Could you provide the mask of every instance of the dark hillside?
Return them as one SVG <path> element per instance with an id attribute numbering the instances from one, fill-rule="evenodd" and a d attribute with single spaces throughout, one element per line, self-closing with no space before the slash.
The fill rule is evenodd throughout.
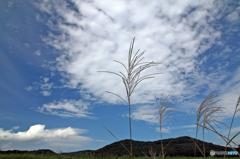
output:
<path id="1" fill-rule="evenodd" d="M 24 150 L 20 151 L 22 150 L 14 150 L 0 151 L 0 154 L 57 154 L 51 150 L 47 149 L 38 149 L 40 150 L 36 150 L 30 151 Z"/>
<path id="2" fill-rule="evenodd" d="M 179 137 L 174 139 L 168 146 L 164 151 L 166 152 L 166 156 L 180 156 L 193 157 L 194 155 L 194 148 L 195 150 L 194 144 L 191 138 L 186 136 L 182 136 L 184 137 Z M 124 148 L 119 142 L 114 142 L 114 143 L 104 146 L 104 147 L 94 151 L 95 150 L 89 151 L 83 151 L 73 152 L 70 154 L 89 153 L 87 152 L 95 153 L 95 155 L 121 156 L 128 155 L 128 152 Z M 149 155 L 149 147 L 153 147 L 152 148 L 154 152 L 156 151 L 158 156 L 161 150 L 161 140 L 150 142 L 149 140 L 148 142 L 142 141 L 134 141 L 133 139 L 133 155 L 137 157 L 144 156 L 142 152 L 143 152 L 148 155 Z M 225 151 L 225 147 L 206 142 L 205 141 L 206 152 L 206 156 L 210 156 L 210 152 L 211 150 L 218 151 Z M 128 139 L 120 141 L 126 148 L 130 149 L 130 141 L 131 140 Z M 163 141 L 163 145 L 165 146 L 173 139 L 171 138 L 169 139 L 164 139 Z M 198 141 L 195 141 L 201 149 L 202 151 L 203 149 L 202 144 L 203 144 L 201 140 L 196 140 Z M 201 152 L 197 149 L 197 156 L 202 157 L 202 156 Z M 232 149 L 228 148 L 227 151 L 233 151 Z M 237 150 L 240 151 L 239 147 Z M 66 153 L 64 154 L 68 154 L 70 153 Z"/>
<path id="3" fill-rule="evenodd" d="M 131 140 L 127 139 L 119 142 L 115 142 L 111 144 L 105 146 L 97 150 L 88 150 L 73 152 L 63 153 L 61 154 L 71 155 L 86 154 L 90 154 L 98 156 L 122 156 L 129 155 L 128 153 L 120 143 L 120 142 L 125 145 L 124 146 L 130 150 L 130 141 Z M 179 137 L 174 139 L 168 146 L 168 147 L 164 149 L 164 152 L 166 152 L 166 156 L 174 157 L 177 156 L 193 157 L 195 148 L 194 144 L 191 138 L 186 136 L 182 136 L 184 137 Z M 155 152 L 155 150 L 158 156 L 161 150 L 161 140 L 155 141 L 134 141 L 133 139 L 133 155 L 136 157 L 140 157 L 145 155 L 142 152 L 149 156 L 149 149 L 151 146 L 154 152 Z M 25 153 L 40 154 L 56 154 L 56 153 L 50 150 L 46 149 L 41 149 L 43 150 L 26 151 L 12 150 L 4 151 L 0 151 L 0 154 L 21 154 Z M 205 141 L 206 152 L 206 156 L 210 156 L 210 152 L 211 150 L 218 151 L 225 151 L 225 147 L 206 142 Z M 163 141 L 163 145 L 165 146 L 174 138 L 169 138 L 171 139 L 164 139 Z M 201 140 L 196 140 L 195 142 L 197 143 L 199 147 L 203 150 L 202 144 L 203 146 L 203 144 Z M 197 157 L 202 157 L 202 156 L 201 152 L 197 149 Z M 239 157 L 235 155 L 232 156 L 228 155 L 227 157 Z M 227 151 L 233 151 L 232 149 L 228 148 Z M 240 148 L 237 149 L 237 151 L 240 152 Z M 194 137 L 193 140 L 195 140 Z"/>

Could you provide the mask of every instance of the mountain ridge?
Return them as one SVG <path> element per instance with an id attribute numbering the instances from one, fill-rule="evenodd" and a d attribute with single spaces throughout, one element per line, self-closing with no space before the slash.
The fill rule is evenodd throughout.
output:
<path id="1" fill-rule="evenodd" d="M 195 147 L 194 143 L 192 139 L 196 142 L 200 149 L 203 151 L 203 143 L 201 140 L 193 138 L 186 136 L 181 136 L 176 138 L 162 139 L 164 147 L 172 140 L 173 140 L 164 150 L 165 153 L 166 151 L 166 156 L 170 156 L 171 157 L 176 156 L 180 156 L 193 157 L 194 155 Z M 72 155 L 83 154 L 93 154 L 101 156 L 125 156 L 129 155 L 128 151 L 120 144 L 122 143 L 130 152 L 130 139 L 125 139 L 123 140 L 114 142 L 96 150 L 85 150 L 73 152 L 65 153 L 62 154 Z M 144 155 L 145 154 L 149 156 L 149 148 L 152 147 L 154 153 L 156 151 L 157 156 L 161 151 L 161 140 L 153 141 L 138 141 L 132 140 L 133 148 L 133 155 L 136 157 L 143 157 Z M 210 156 L 210 152 L 211 150 L 218 151 L 225 151 L 225 147 L 208 142 L 205 142 L 206 154 L 206 156 Z M 203 156 L 199 150 L 197 148 L 196 153 L 197 158 L 198 157 L 202 157 Z M 233 151 L 232 149 L 228 147 L 226 151 Z M 239 153 L 240 148 L 236 148 L 236 149 Z"/>

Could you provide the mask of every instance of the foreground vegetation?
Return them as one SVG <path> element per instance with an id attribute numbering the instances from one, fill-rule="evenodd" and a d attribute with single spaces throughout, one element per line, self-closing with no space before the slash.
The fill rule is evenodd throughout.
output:
<path id="1" fill-rule="evenodd" d="M 130 156 L 120 157 L 98 157 L 90 155 L 84 155 L 80 154 L 76 156 L 72 156 L 60 154 L 46 154 L 42 155 L 38 154 L 0 154 L 0 158 L 3 159 L 127 159 L 131 158 Z M 195 159 L 194 157 L 165 157 L 165 159 Z M 217 159 L 222 159 L 225 157 L 207 157 L 207 159 L 214 159 L 219 158 Z M 133 159 L 150 159 L 147 157 L 133 157 Z M 196 157 L 196 159 L 203 159 L 205 157 Z M 228 157 L 232 159 L 235 158 L 240 158 L 238 157 Z M 160 159 L 162 157 L 156 157 L 156 159 Z"/>

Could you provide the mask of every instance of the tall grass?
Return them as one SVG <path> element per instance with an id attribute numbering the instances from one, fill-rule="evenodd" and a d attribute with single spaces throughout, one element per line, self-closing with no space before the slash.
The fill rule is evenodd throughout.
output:
<path id="1" fill-rule="evenodd" d="M 130 155 L 131 155 L 131 154 L 127 148 L 121 143 L 115 135 L 102 124 L 103 127 L 116 139 L 118 140 L 116 141 L 119 141 L 122 146 L 127 150 Z"/>
<path id="2" fill-rule="evenodd" d="M 236 113 L 240 111 L 240 108 L 237 107 L 240 105 L 240 96 L 239 96 L 235 109 L 231 123 L 228 135 L 228 139 L 229 138 L 232 126 L 234 118 L 235 117 Z M 227 147 L 227 142 L 226 145 Z"/>
<path id="3" fill-rule="evenodd" d="M 163 106 L 165 105 L 172 100 L 168 100 L 166 99 L 170 96 L 169 95 L 165 98 L 163 102 L 162 103 L 162 98 L 163 94 L 162 93 L 161 98 L 159 102 L 159 104 L 158 106 L 158 102 L 156 97 L 156 102 L 158 107 L 159 117 L 153 114 L 142 114 L 145 115 L 152 115 L 156 117 L 157 118 L 158 118 L 160 126 L 160 130 L 161 142 L 162 151 L 161 152 L 159 155 L 159 156 L 161 155 L 163 159 L 164 159 L 164 157 L 166 153 L 164 153 L 164 148 L 165 148 L 169 145 L 167 145 L 164 147 L 163 148 L 162 137 L 162 126 L 164 122 L 168 119 L 172 119 L 177 121 L 176 119 L 168 117 L 167 119 L 167 114 L 174 111 L 174 110 L 178 108 L 172 108 L 170 107 L 174 105 L 175 104 L 169 105 L 165 107 Z M 149 150 L 149 152 L 152 158 L 155 159 L 156 155 L 156 152 L 154 156 L 154 154 L 152 150 L 153 149 Z M 169 144 L 174 140 L 172 140 L 167 144 Z"/>
<path id="4" fill-rule="evenodd" d="M 139 77 L 141 72 L 152 66 L 155 66 L 161 63 L 151 62 L 145 62 L 139 63 L 142 61 L 143 57 L 141 58 L 145 51 L 144 51 L 138 55 L 139 49 L 136 53 L 132 59 L 132 54 L 134 42 L 135 38 L 134 38 L 132 43 L 130 43 L 129 53 L 128 58 L 128 70 L 127 68 L 124 64 L 118 61 L 114 60 L 113 61 L 120 63 L 125 69 L 127 73 L 126 77 L 120 70 L 120 74 L 108 71 L 96 71 L 99 72 L 104 72 L 111 73 L 117 75 L 121 77 L 125 86 L 127 95 L 127 101 L 125 100 L 120 96 L 114 93 L 106 91 L 105 92 L 113 94 L 117 96 L 123 100 L 129 107 L 129 118 L 130 136 L 131 154 L 131 158 L 133 157 L 132 148 L 132 141 L 131 122 L 131 107 L 130 98 L 134 90 L 139 83 L 144 80 L 149 78 L 153 78 L 155 77 L 151 75 L 160 74 L 162 73 L 157 73 L 146 75 L 140 78 Z M 135 67 L 142 64 L 144 64 L 143 65 L 136 68 Z"/>
<path id="5" fill-rule="evenodd" d="M 223 108 L 219 106 L 216 106 L 216 103 L 220 101 L 218 100 L 213 102 L 212 99 L 219 96 L 218 95 L 213 93 L 216 91 L 214 91 L 202 102 L 197 111 L 197 121 L 196 126 L 197 124 L 196 131 L 196 138 L 197 140 L 197 135 L 199 128 L 199 126 L 202 127 L 203 131 L 203 142 L 204 158 L 206 157 L 205 154 L 204 132 L 204 128 L 205 129 L 209 130 L 219 135 L 226 143 L 226 147 L 227 149 L 228 144 L 234 151 L 236 151 L 230 143 L 237 145 L 237 144 L 232 141 L 240 132 L 235 135 L 232 139 L 229 139 L 229 137 L 232 125 L 235 115 L 240 109 L 237 109 L 238 106 L 240 102 L 240 98 L 239 96 L 238 100 L 232 120 L 231 125 L 229 131 L 228 137 L 226 137 L 221 134 L 213 127 L 212 123 L 216 125 L 219 129 L 219 126 L 216 124 L 217 122 L 222 124 L 228 127 L 227 125 L 215 119 L 223 116 L 215 116 L 212 114 L 217 113 L 222 113 L 222 110 Z M 195 150 L 194 157 L 196 157 L 196 142 L 195 145 Z M 202 116 L 203 116 L 203 118 L 202 122 L 199 122 Z M 209 129 L 207 126 L 207 125 L 211 127 Z M 226 151 L 226 149 L 224 150 Z M 225 156 L 224 157 L 225 159 Z"/>
<path id="6" fill-rule="evenodd" d="M 216 126 L 217 125 L 216 122 L 220 123 L 225 125 L 225 124 L 220 122 L 215 119 L 216 118 L 221 117 L 219 116 L 215 116 L 212 114 L 217 113 L 221 113 L 223 108 L 219 106 L 215 106 L 217 105 L 215 104 L 221 100 L 213 101 L 214 98 L 218 97 L 218 94 L 214 94 L 215 91 L 212 92 L 212 93 L 207 96 L 205 100 L 201 103 L 197 111 L 197 121 L 196 134 L 196 138 L 197 140 L 197 135 L 199 128 L 198 126 L 202 126 L 203 132 L 203 148 L 204 158 L 206 157 L 205 152 L 206 154 L 205 149 L 204 134 L 204 130 L 206 127 L 208 125 L 213 128 L 212 125 L 213 122 Z M 200 120 L 203 115 L 203 119 L 202 122 L 199 123 Z M 196 151 L 196 145 L 195 147 L 195 153 Z"/>
<path id="7" fill-rule="evenodd" d="M 237 107 L 240 105 L 240 96 L 239 96 L 235 109 L 232 119 L 229 131 L 228 135 L 228 139 L 229 139 L 232 126 L 234 118 L 236 114 L 236 113 L 240 111 L 240 108 Z M 232 139 L 227 142 L 226 141 L 226 145 L 225 152 L 226 152 L 227 147 L 238 134 L 240 134 L 240 132 L 238 132 Z M 239 145 L 237 145 L 238 147 L 239 149 Z M 224 157 L 225 159 L 225 154 Z"/>

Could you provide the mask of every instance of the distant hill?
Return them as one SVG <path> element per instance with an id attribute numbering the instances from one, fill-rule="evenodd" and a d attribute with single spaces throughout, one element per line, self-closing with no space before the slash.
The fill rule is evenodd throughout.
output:
<path id="1" fill-rule="evenodd" d="M 13 150 L 1 151 L 0 149 L 0 154 L 57 154 L 51 150 L 47 149 L 38 149 L 40 150 L 36 150 L 30 151 L 24 150 L 20 151 L 22 150 Z"/>
<path id="2" fill-rule="evenodd" d="M 194 143 L 191 138 L 187 136 L 182 136 L 184 137 L 179 137 L 174 139 L 164 150 L 165 153 L 166 151 L 166 156 L 180 156 L 193 157 L 194 155 L 195 148 Z M 87 150 L 74 152 L 64 153 L 63 154 L 71 155 L 84 154 L 93 154 L 103 156 L 121 156 L 130 155 L 127 151 L 118 141 L 108 145 L 104 146 L 104 147 L 97 150 Z M 151 141 L 146 142 L 144 141 L 136 141 L 132 140 L 133 146 L 133 155 L 137 157 L 139 157 L 144 156 L 143 151 L 146 155 L 150 156 L 149 151 L 149 147 L 153 147 L 152 148 L 155 153 L 155 150 L 158 156 L 161 150 L 161 140 L 151 142 Z M 206 156 L 210 156 L 210 152 L 211 150 L 218 151 L 225 151 L 225 147 L 219 145 L 215 145 L 211 143 L 205 142 L 206 154 Z M 119 141 L 130 151 L 130 140 L 128 139 L 127 139 Z M 203 151 L 203 142 L 200 140 L 195 141 L 194 137 L 193 140 L 198 144 L 199 148 Z M 164 139 L 163 141 L 163 145 L 165 146 L 174 138 L 170 138 L 168 139 Z M 197 149 L 196 157 L 197 156 L 202 157 L 202 156 L 201 152 Z M 233 151 L 232 149 L 228 148 L 227 151 Z M 237 151 L 239 152 L 240 149 L 238 147 Z"/>

